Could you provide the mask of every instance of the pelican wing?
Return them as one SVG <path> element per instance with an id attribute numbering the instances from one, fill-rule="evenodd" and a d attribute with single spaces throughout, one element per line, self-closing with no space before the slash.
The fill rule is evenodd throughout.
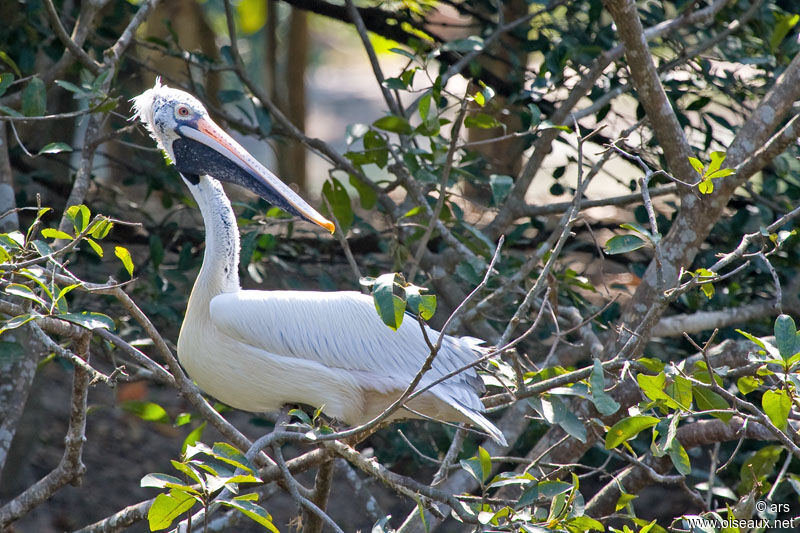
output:
<path id="1" fill-rule="evenodd" d="M 407 318 L 396 332 L 383 324 L 377 314 L 371 298 L 356 292 L 241 291 L 215 296 L 211 303 L 210 315 L 215 326 L 231 337 L 272 354 L 315 361 L 325 366 L 361 373 L 378 388 L 403 388 L 414 378 L 430 352 L 418 323 Z M 429 383 L 474 361 L 480 350 L 477 339 L 446 336 L 431 370 L 426 373 L 421 384 Z M 483 386 L 474 369 L 468 369 L 435 388 L 455 389 L 448 394 L 470 409 L 483 410 L 475 394 L 483 391 Z M 432 344 L 437 341 L 439 333 L 427 327 L 427 334 Z"/>

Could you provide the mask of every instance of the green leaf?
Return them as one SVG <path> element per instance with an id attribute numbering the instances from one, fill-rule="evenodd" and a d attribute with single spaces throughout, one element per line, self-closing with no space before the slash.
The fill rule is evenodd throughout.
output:
<path id="1" fill-rule="evenodd" d="M 497 119 L 485 113 L 476 113 L 476 114 L 468 116 L 464 119 L 464 126 L 467 128 L 472 128 L 489 129 L 503 126 Z"/>
<path id="2" fill-rule="evenodd" d="M 354 176 L 350 174 L 349 179 L 349 184 L 355 188 L 359 195 L 359 200 L 362 208 L 369 210 L 373 208 L 377 201 L 377 193 L 370 187 Z"/>
<path id="3" fill-rule="evenodd" d="M 4 51 L 0 51 L 0 59 L 5 63 L 13 70 L 17 77 L 22 77 L 22 74 L 19 68 L 12 58 Z"/>
<path id="4" fill-rule="evenodd" d="M 676 438 L 667 449 L 670 458 L 677 471 L 684 476 L 688 476 L 691 472 L 691 465 L 689 457 L 685 449 Z"/>
<path id="5" fill-rule="evenodd" d="M 142 478 L 140 482 L 140 487 L 147 488 L 167 488 L 171 485 L 178 486 L 185 484 L 180 478 L 162 473 L 149 473 Z"/>
<path id="6" fill-rule="evenodd" d="M 1 334 L 8 330 L 15 329 L 36 318 L 41 316 L 37 314 L 24 314 L 13 317 L 5 322 L 0 329 L 0 334 Z"/>
<path id="7" fill-rule="evenodd" d="M 127 412 L 133 414 L 146 421 L 164 423 L 171 423 L 170 418 L 165 409 L 156 403 L 134 400 L 121 402 L 120 407 Z"/>
<path id="8" fill-rule="evenodd" d="M 406 90 L 409 86 L 400 78 L 396 77 L 392 77 L 384 80 L 383 86 L 387 88 L 393 90 Z"/>
<path id="9" fill-rule="evenodd" d="M 489 176 L 489 182 L 492 194 L 492 203 L 495 207 L 501 205 L 506 198 L 512 187 L 514 182 L 511 176 L 493 174 Z"/>
<path id="10" fill-rule="evenodd" d="M 657 424 L 660 419 L 652 416 L 637 415 L 625 418 L 613 425 L 608 431 L 605 441 L 605 449 L 612 449 L 616 447 L 639 434 L 640 432 Z"/>
<path id="11" fill-rule="evenodd" d="M 615 506 L 615 511 L 619 511 L 624 508 L 632 501 L 638 497 L 639 495 L 626 493 L 622 492 L 619 497 Z"/>
<path id="12" fill-rule="evenodd" d="M 739 494 L 744 494 L 750 492 L 754 487 L 755 482 L 762 482 L 773 473 L 784 448 L 778 445 L 769 445 L 763 447 L 753 454 L 750 458 L 743 462 L 740 471 L 740 482 L 736 489 Z"/>
<path id="13" fill-rule="evenodd" d="M 605 526 L 600 522 L 588 516 L 585 515 L 581 516 L 574 516 L 563 522 L 567 527 L 568 531 L 579 531 L 583 532 L 592 531 L 598 531 L 602 532 L 605 531 Z"/>
<path id="14" fill-rule="evenodd" d="M 725 410 L 731 407 L 724 398 L 715 392 L 701 386 L 693 386 L 693 396 L 699 410 Z M 729 422 L 733 413 L 727 412 L 725 413 L 714 413 L 713 416 L 725 422 Z"/>
<path id="15" fill-rule="evenodd" d="M 41 230 L 41 235 L 45 238 L 60 239 L 69 240 L 73 240 L 73 236 L 67 233 L 54 228 L 45 228 Z"/>
<path id="16" fill-rule="evenodd" d="M 379 129 L 405 135 L 412 133 L 413 129 L 405 118 L 394 115 L 388 115 L 373 122 L 373 126 Z"/>
<path id="17" fill-rule="evenodd" d="M 191 446 L 195 446 L 200 439 L 203 435 L 203 431 L 206 427 L 206 423 L 204 422 L 198 426 L 191 431 L 189 433 L 183 441 L 183 443 L 181 446 L 181 456 L 186 456 L 186 450 Z"/>
<path id="18" fill-rule="evenodd" d="M 78 325 L 90 330 L 98 328 L 106 329 L 112 331 L 116 328 L 113 319 L 106 315 L 98 312 L 83 311 L 79 313 L 65 313 L 57 315 L 55 317 Z"/>
<path id="19" fill-rule="evenodd" d="M 14 74 L 9 72 L 5 72 L 0 74 L 0 97 L 4 94 L 15 78 Z"/>
<path id="20" fill-rule="evenodd" d="M 698 189 L 701 194 L 709 194 L 713 193 L 714 189 L 714 185 L 711 179 L 706 178 L 698 184 Z"/>
<path id="21" fill-rule="evenodd" d="M 641 238 L 635 235 L 616 235 L 607 241 L 604 247 L 605 254 L 614 255 L 630 252 L 646 246 L 647 242 Z"/>
<path id="22" fill-rule="evenodd" d="M 128 273 L 132 278 L 133 272 L 134 266 L 132 261 L 131 256 L 127 248 L 120 246 L 115 246 L 115 255 L 121 260 L 124 267 Z"/>
<path id="23" fill-rule="evenodd" d="M 667 402 L 670 407 L 678 407 L 674 402 L 664 391 L 666 384 L 666 376 L 663 371 L 654 376 L 641 373 L 636 376 L 637 383 L 644 394 L 649 398 L 654 401 L 662 400 Z"/>
<path id="24" fill-rule="evenodd" d="M 90 246 L 97 255 L 101 258 L 103 257 L 104 253 L 102 246 L 95 241 L 89 237 L 84 237 L 85 240 Z"/>
<path id="25" fill-rule="evenodd" d="M 65 298 L 71 291 L 83 285 L 80 283 L 75 283 L 61 288 L 55 300 L 59 313 L 67 313 L 68 311 Z"/>
<path id="26" fill-rule="evenodd" d="M 430 92 L 426 92 L 419 100 L 418 107 L 418 111 L 421 119 L 424 121 L 428 118 L 430 107 L 432 97 Z"/>
<path id="27" fill-rule="evenodd" d="M 749 333 L 739 329 L 734 330 L 744 336 L 764 350 L 767 350 L 766 346 L 762 340 Z"/>
<path id="28" fill-rule="evenodd" d="M 0 105 L 0 111 L 6 115 L 8 116 L 22 118 L 20 117 L 24 117 L 24 115 L 16 110 L 5 105 Z"/>
<path id="29" fill-rule="evenodd" d="M 737 381 L 737 387 L 742 395 L 745 395 L 758 389 L 761 385 L 763 383 L 761 379 L 751 376 L 741 376 Z"/>
<path id="30" fill-rule="evenodd" d="M 54 154 L 64 152 L 72 152 L 73 150 L 71 146 L 66 143 L 62 142 L 53 142 L 46 145 L 38 151 L 37 155 L 48 154 Z"/>
<path id="31" fill-rule="evenodd" d="M 265 509 L 249 500 L 240 497 L 231 499 L 218 499 L 220 504 L 236 509 L 243 514 L 257 523 L 263 526 L 270 531 L 274 533 L 279 533 L 279 530 L 273 524 L 271 515 L 269 515 Z"/>
<path id="32" fill-rule="evenodd" d="M 468 459 L 460 460 L 460 466 L 465 470 L 471 475 L 478 481 L 482 484 L 485 480 L 483 476 L 483 471 L 480 463 L 480 459 L 476 456 Z"/>
<path id="33" fill-rule="evenodd" d="M 777 347 L 782 358 L 787 360 L 800 350 L 798 350 L 797 335 L 797 330 L 794 320 L 789 315 L 781 314 L 776 319 L 774 323 L 774 333 Z"/>
<path id="34" fill-rule="evenodd" d="M 409 310 L 418 315 L 424 320 L 430 320 L 435 313 L 437 303 L 436 296 L 432 295 L 423 295 L 419 292 L 425 289 L 412 285 L 407 286 L 409 287 L 405 287 L 406 296 Z"/>
<path id="35" fill-rule="evenodd" d="M 205 490 L 205 483 L 201 477 L 200 472 L 188 464 L 174 460 L 169 461 L 175 469 L 183 473 L 195 482 L 200 484 L 202 489 Z"/>
<path id="36" fill-rule="evenodd" d="M 729 168 L 724 168 L 715 171 L 709 174 L 706 178 L 712 179 L 716 179 L 724 177 L 731 175 L 735 173 L 735 169 Z"/>
<path id="37" fill-rule="evenodd" d="M 83 232 L 87 227 L 90 221 L 91 214 L 89 209 L 84 205 L 73 205 L 68 208 L 65 213 L 68 219 L 73 224 L 76 234 Z"/>
<path id="38" fill-rule="evenodd" d="M 253 466 L 243 453 L 231 445 L 223 442 L 218 442 L 213 445 L 212 451 L 215 458 L 239 468 L 243 469 L 249 472 L 254 472 L 254 467 Z"/>
<path id="39" fill-rule="evenodd" d="M 610 415 L 616 412 L 620 408 L 620 404 L 605 392 L 605 382 L 602 365 L 599 359 L 594 358 L 593 369 L 590 379 L 592 401 L 599 412 L 604 415 Z"/>
<path id="40" fill-rule="evenodd" d="M 788 421 L 788 416 L 791 410 L 792 404 L 792 400 L 784 389 L 766 391 L 762 397 L 762 407 L 769 418 L 775 426 L 782 430 L 786 429 Z"/>
<path id="41" fill-rule="evenodd" d="M 586 442 L 587 434 L 585 426 L 571 410 L 569 410 L 561 398 L 554 394 L 550 394 L 539 397 L 528 398 L 528 402 L 549 424 L 557 424 L 566 432 L 573 437 L 582 442 Z"/>
<path id="42" fill-rule="evenodd" d="M 168 528 L 176 518 L 193 507 L 196 501 L 192 495 L 186 492 L 176 489 L 172 489 L 169 494 L 159 494 L 152 503 L 148 512 L 148 520 L 151 531 L 156 531 Z"/>
<path id="43" fill-rule="evenodd" d="M 193 446 L 197 444 L 202 435 L 207 423 L 205 421 L 197 427 L 192 430 L 183 441 L 181 449 L 181 455 L 184 457 L 189 446 Z"/>
<path id="44" fill-rule="evenodd" d="M 4 289 L 7 294 L 18 296 L 34 302 L 46 309 L 49 307 L 46 301 L 39 296 L 29 287 L 25 285 L 15 283 L 11 283 Z"/>
<path id="45" fill-rule="evenodd" d="M 68 81 L 62 80 L 55 80 L 55 83 L 59 86 L 68 91 L 76 94 L 75 98 L 87 97 L 89 93 L 83 88 L 76 85 Z"/>
<path id="46" fill-rule="evenodd" d="M 789 13 L 782 15 L 775 13 L 777 20 L 773 28 L 773 32 L 769 44 L 771 53 L 775 54 L 786 36 L 791 30 L 800 20 L 800 14 L 789 14 Z"/>
<path id="47" fill-rule="evenodd" d="M 105 238 L 113 227 L 113 223 L 106 218 L 99 218 L 91 224 L 87 231 L 93 238 L 97 239 L 101 239 Z"/>
<path id="48" fill-rule="evenodd" d="M 374 130 L 370 130 L 364 134 L 363 141 L 365 152 L 371 162 L 384 169 L 388 163 L 388 146 L 386 141 L 383 136 Z"/>
<path id="49" fill-rule="evenodd" d="M 22 105 L 21 109 L 24 116 L 41 116 L 46 114 L 46 90 L 44 82 L 39 77 L 33 77 L 22 92 Z"/>
<path id="50" fill-rule="evenodd" d="M 685 411 L 691 410 L 693 395 L 691 382 L 687 379 L 679 375 L 675 375 L 670 383 L 665 386 L 664 393 L 666 394 L 675 401 L 679 408 Z"/>
<path id="51" fill-rule="evenodd" d="M 331 177 L 323 186 L 322 192 L 324 196 L 328 201 L 341 230 L 345 233 L 349 230 L 354 221 L 354 215 L 349 195 L 343 185 L 335 178 Z"/>
<path id="52" fill-rule="evenodd" d="M 378 313 L 381 319 L 386 325 L 396 331 L 401 325 L 405 311 L 406 303 L 402 298 L 394 294 L 395 277 L 394 273 L 380 275 L 375 281 L 372 292 L 375 306 Z"/>
<path id="53" fill-rule="evenodd" d="M 726 153 L 721 151 L 715 151 L 710 154 L 711 160 L 708 167 L 706 171 L 705 177 L 710 177 L 710 175 L 720 169 L 722 164 L 726 157 Z"/>

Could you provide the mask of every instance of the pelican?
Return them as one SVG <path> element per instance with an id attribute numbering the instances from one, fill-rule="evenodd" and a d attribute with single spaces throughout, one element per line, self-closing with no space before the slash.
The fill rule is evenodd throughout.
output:
<path id="1" fill-rule="evenodd" d="M 206 243 L 202 265 L 192 290 L 178 340 L 177 356 L 190 377 L 208 394 L 233 407 L 252 412 L 276 411 L 286 404 L 304 404 L 322 408 L 329 417 L 354 426 L 370 421 L 399 397 L 418 372 L 430 352 L 418 323 L 406 319 L 395 332 L 382 323 L 369 296 L 354 292 L 331 292 L 242 290 L 238 274 L 240 242 L 235 214 L 219 181 L 240 185 L 293 215 L 333 232 L 334 224 L 319 213 L 268 170 L 214 122 L 198 99 L 183 91 L 167 87 L 157 80 L 155 86 L 133 99 L 134 118 L 140 120 L 180 174 L 200 208 L 204 222 Z M 485 387 L 473 367 L 439 383 L 407 404 L 408 409 L 395 411 L 393 419 L 427 417 L 445 421 L 468 422 L 482 429 L 498 443 L 505 444 L 503 433 L 485 417 L 479 395 Z M 432 366 L 420 382 L 420 388 L 474 361 L 482 349 L 477 338 L 446 336 Z M 428 327 L 428 337 L 435 340 L 439 333 Z"/>

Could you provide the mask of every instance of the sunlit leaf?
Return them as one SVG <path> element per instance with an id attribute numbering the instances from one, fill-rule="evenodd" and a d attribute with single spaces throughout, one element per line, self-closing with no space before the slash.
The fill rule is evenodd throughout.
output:
<path id="1" fill-rule="evenodd" d="M 382 321 L 393 330 L 397 330 L 401 325 L 404 315 L 406 303 L 403 299 L 394 294 L 394 285 L 395 273 L 381 275 L 376 279 L 373 288 L 373 298 L 376 309 Z"/>
<path id="2" fill-rule="evenodd" d="M 79 313 L 65 313 L 56 315 L 56 317 L 70 322 L 91 330 L 97 328 L 107 329 L 112 331 L 116 328 L 113 319 L 106 315 L 98 312 L 83 311 Z"/>
<path id="3" fill-rule="evenodd" d="M 605 441 L 605 449 L 612 449 L 616 447 L 639 434 L 640 432 L 657 424 L 660 419 L 655 417 L 642 415 L 638 415 L 625 418 L 613 425 L 608 431 Z"/>
<path id="4" fill-rule="evenodd" d="M 376 128 L 400 134 L 408 134 L 412 133 L 413 129 L 406 119 L 395 115 L 388 115 L 377 120 L 372 124 Z"/>
<path id="5" fill-rule="evenodd" d="M 272 518 L 265 509 L 258 505 L 247 499 L 235 498 L 231 499 L 218 499 L 217 501 L 223 505 L 236 509 L 243 514 L 257 523 L 263 526 L 273 533 L 280 533 L 273 523 Z"/>
<path id="6" fill-rule="evenodd" d="M 121 260 L 124 267 L 128 273 L 132 277 L 133 275 L 134 265 L 129 251 L 125 247 L 121 246 L 115 246 L 115 255 Z"/>
<path id="7" fill-rule="evenodd" d="M 766 391 L 762 397 L 762 407 L 769 418 L 775 426 L 782 430 L 786 428 L 788 421 L 788 416 L 791 410 L 792 405 L 792 401 L 789 395 L 782 389 Z"/>
<path id="8" fill-rule="evenodd" d="M 56 239 L 71 240 L 75 237 L 67 233 L 54 228 L 45 228 L 41 230 L 41 235 L 46 238 Z"/>
<path id="9" fill-rule="evenodd" d="M 698 189 L 700 193 L 705 194 L 709 194 L 713 193 L 714 189 L 714 182 L 710 179 L 705 179 L 698 184 Z"/>
<path id="10" fill-rule="evenodd" d="M 176 489 L 167 494 L 158 494 L 148 510 L 148 521 L 151 531 L 156 531 L 168 528 L 176 518 L 193 507 L 196 501 L 194 497 L 186 492 Z"/>

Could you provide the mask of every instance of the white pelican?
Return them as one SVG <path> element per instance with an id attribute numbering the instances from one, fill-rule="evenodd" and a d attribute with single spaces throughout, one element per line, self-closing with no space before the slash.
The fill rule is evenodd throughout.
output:
<path id="1" fill-rule="evenodd" d="M 139 118 L 175 166 L 197 202 L 205 222 L 206 243 L 202 267 L 192 290 L 178 340 L 178 359 L 202 390 L 233 407 L 252 412 L 276 411 L 286 404 L 299 403 L 322 408 L 327 415 L 351 425 L 363 424 L 378 415 L 402 393 L 420 369 L 429 352 L 418 324 L 407 319 L 396 332 L 382 324 L 370 297 L 356 292 L 326 292 L 241 290 L 238 273 L 240 240 L 235 215 L 218 179 L 243 186 L 286 211 L 333 232 L 335 226 L 305 202 L 211 120 L 202 104 L 189 94 L 157 83 L 133 100 L 134 118 Z M 418 413 L 439 420 L 470 422 L 487 432 L 497 442 L 506 444 L 502 432 L 481 414 L 484 408 L 478 396 L 485 388 L 473 368 L 440 383 L 408 403 L 409 410 L 398 410 L 393 418 L 413 418 Z M 432 367 L 420 381 L 420 388 L 474 360 L 480 350 L 477 339 L 446 336 Z M 428 336 L 435 340 L 439 333 L 429 328 Z"/>

